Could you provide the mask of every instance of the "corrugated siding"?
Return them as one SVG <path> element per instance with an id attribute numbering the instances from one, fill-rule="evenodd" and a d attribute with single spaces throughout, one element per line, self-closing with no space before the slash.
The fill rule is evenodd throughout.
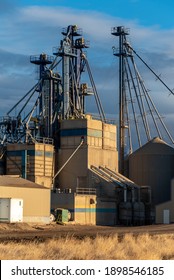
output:
<path id="1" fill-rule="evenodd" d="M 108 225 L 112 226 L 117 224 L 117 207 L 116 202 L 110 201 L 106 201 L 102 198 L 97 198 L 96 213 L 96 224 L 99 225 Z"/>
<path id="2" fill-rule="evenodd" d="M 170 223 L 174 223 L 174 180 L 172 180 L 171 187 L 171 200 L 164 203 L 160 204 L 156 206 L 156 223 L 163 223 L 163 210 L 168 209 L 170 212 Z"/>
<path id="3" fill-rule="evenodd" d="M 31 177 L 35 180 L 36 177 L 41 176 L 45 176 L 46 180 L 49 176 L 51 178 L 53 174 L 54 149 L 52 145 L 44 144 L 27 145 L 19 144 L 15 144 L 13 145 L 8 145 L 7 148 L 7 154 L 6 173 L 9 175 L 18 175 L 23 177 L 24 178 L 31 179 Z M 50 183 L 47 187 L 51 187 Z M 44 181 L 41 178 L 40 182 Z"/>

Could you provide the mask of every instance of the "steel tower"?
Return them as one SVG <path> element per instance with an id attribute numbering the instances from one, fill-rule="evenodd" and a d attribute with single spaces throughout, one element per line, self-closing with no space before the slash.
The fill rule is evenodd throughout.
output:
<path id="1" fill-rule="evenodd" d="M 151 140 L 155 137 L 158 137 L 166 141 L 166 137 L 173 145 L 174 141 L 161 116 L 159 113 L 139 72 L 135 61 L 134 56 L 138 57 L 143 63 L 155 76 L 155 78 L 163 84 L 170 93 L 174 94 L 173 92 L 162 80 L 135 51 L 127 40 L 127 35 L 129 35 L 129 30 L 122 26 L 111 28 L 111 34 L 115 36 L 119 37 L 119 49 L 113 47 L 113 55 L 119 57 L 119 139 L 118 143 L 119 155 L 119 172 L 126 175 L 126 169 L 125 160 L 128 155 L 132 153 L 136 146 L 140 147 L 147 142 Z"/>
<path id="2" fill-rule="evenodd" d="M 126 40 L 126 35 L 130 34 L 129 33 L 127 28 L 126 30 L 123 26 L 118 26 L 120 27 L 116 27 L 112 28 L 111 33 L 112 35 L 120 37 L 119 38 L 119 48 L 118 52 L 114 50 L 114 55 L 119 57 L 119 139 L 118 143 L 119 157 L 119 172 L 123 174 L 124 174 L 124 168 L 125 140 L 125 129 L 127 129 L 127 127 L 125 123 L 125 111 L 126 109 L 125 104 L 125 100 L 126 96 L 124 80 L 125 79 L 124 64 L 124 59 L 127 54 L 124 49 L 124 44 Z"/>
<path id="3" fill-rule="evenodd" d="M 0 123 L 0 142 L 3 146 L 5 143 L 32 142 L 39 142 L 41 138 L 49 139 L 58 141 L 59 122 L 63 119 L 80 118 L 85 118 L 85 98 L 94 95 L 95 101 L 101 121 L 105 121 L 105 116 L 98 93 L 97 92 L 93 77 L 87 58 L 86 54 L 83 50 L 89 48 L 89 42 L 82 37 L 82 30 L 75 25 L 70 25 L 66 28 L 63 28 L 62 33 L 63 37 L 60 41 L 60 46 L 53 48 L 53 52 L 54 56 L 49 56 L 43 53 L 42 54 L 30 57 L 30 62 L 38 66 L 39 68 L 39 81 L 7 112 L 6 116 L 1 118 Z M 81 76 L 86 71 L 87 71 L 89 84 L 82 82 Z"/>

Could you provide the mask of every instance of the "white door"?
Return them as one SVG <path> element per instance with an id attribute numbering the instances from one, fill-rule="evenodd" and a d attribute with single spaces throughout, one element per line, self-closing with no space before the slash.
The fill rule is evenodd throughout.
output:
<path id="1" fill-rule="evenodd" d="M 170 210 L 168 209 L 164 209 L 163 212 L 163 223 L 165 224 L 169 224 L 170 222 Z"/>
<path id="2" fill-rule="evenodd" d="M 9 222 L 10 218 L 10 199 L 8 198 L 1 198 L 0 201 L 0 222 Z"/>
<path id="3" fill-rule="evenodd" d="M 10 217 L 10 222 L 22 222 L 23 220 L 23 200 L 21 199 L 11 199 Z"/>

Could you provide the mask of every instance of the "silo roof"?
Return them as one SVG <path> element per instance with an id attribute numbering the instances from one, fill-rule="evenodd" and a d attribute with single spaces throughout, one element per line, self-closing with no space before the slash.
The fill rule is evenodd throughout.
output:
<path id="1" fill-rule="evenodd" d="M 171 155 L 173 154 L 174 156 L 174 148 L 169 145 L 164 141 L 158 137 L 155 137 L 137 150 L 131 155 L 130 156 L 130 157 L 135 154 L 154 154 Z"/>

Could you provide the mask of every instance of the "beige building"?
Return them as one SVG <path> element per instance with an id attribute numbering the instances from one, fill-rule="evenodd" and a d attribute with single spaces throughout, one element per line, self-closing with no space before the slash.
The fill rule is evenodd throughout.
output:
<path id="1" fill-rule="evenodd" d="M 50 144 L 38 143 L 32 144 L 19 143 L 15 144 L 8 144 L 6 154 L 7 154 L 6 161 L 6 175 L 18 175 L 23 178 L 44 186 L 50 188 L 52 187 L 52 179 L 54 171 L 54 146 Z"/>
<path id="2" fill-rule="evenodd" d="M 55 182 L 56 187 L 61 188 L 70 188 L 72 189 L 90 187 L 88 179 L 89 170 L 92 165 L 97 166 L 101 165 L 109 168 L 114 171 L 118 171 L 118 155 L 116 143 L 116 127 L 115 125 L 103 123 L 102 121 L 92 119 L 92 118 L 89 114 L 83 119 L 62 120 L 60 123 L 60 148 L 56 156 L 57 160 L 56 171 L 60 169 L 72 154 L 81 142 L 81 137 L 84 137 L 84 143 L 70 161 L 63 169 L 57 177 Z"/>
<path id="3" fill-rule="evenodd" d="M 163 223 L 165 224 L 174 223 L 174 178 L 171 183 L 171 199 L 168 201 L 163 203 L 156 206 L 156 223 Z"/>
<path id="4" fill-rule="evenodd" d="M 96 196 L 95 194 L 91 192 L 91 194 L 79 193 L 66 193 L 52 192 L 51 196 L 51 200 L 52 210 L 59 208 L 68 209 L 71 214 L 71 216 L 70 220 L 75 222 L 77 224 L 83 224 L 96 225 Z"/>
<path id="5" fill-rule="evenodd" d="M 81 224 L 82 225 L 86 224 L 91 225 L 110 225 L 112 226 L 117 224 L 117 215 L 118 217 L 116 201 L 112 199 L 105 197 L 98 197 L 95 193 L 95 189 L 81 189 L 76 192 L 70 193 L 63 192 L 65 193 L 60 193 L 57 191 L 51 191 L 51 200 L 52 210 L 54 213 L 54 209 L 59 208 L 67 209 L 71 214 L 71 221 L 73 221 L 77 224 Z"/>
<path id="6" fill-rule="evenodd" d="M 29 181 L 22 178 L 11 176 L 4 175 L 0 176 L 0 198 L 13 198 L 22 199 L 23 201 L 23 222 L 49 223 L 50 221 L 50 189 L 47 188 Z"/>
<path id="7" fill-rule="evenodd" d="M 63 165 L 64 167 L 57 177 L 56 176 L 55 185 L 56 189 L 59 189 L 59 193 L 52 192 L 51 204 L 51 208 L 60 207 L 67 209 L 72 213 L 72 219 L 77 223 L 85 224 L 112 225 L 116 224 L 117 215 L 116 208 L 116 203 L 106 195 L 104 199 L 98 192 L 98 187 L 97 190 L 93 172 L 91 171 L 93 166 L 99 167 L 100 166 L 104 166 L 115 172 L 118 172 L 118 161 L 116 126 L 111 124 L 106 124 L 99 120 L 93 119 L 90 115 L 86 115 L 84 119 L 80 119 L 64 120 L 60 121 L 60 148 L 56 156 L 57 162 L 56 167 L 56 171 L 60 170 Z M 65 166 L 64 165 L 78 147 L 82 137 L 84 139 L 84 143 Z M 97 191 L 96 195 L 92 194 L 90 191 L 91 188 Z M 65 193 L 68 188 L 72 192 L 69 194 Z M 85 193 L 79 193 L 80 188 Z M 110 185 L 107 192 L 110 192 L 111 185 Z"/>

